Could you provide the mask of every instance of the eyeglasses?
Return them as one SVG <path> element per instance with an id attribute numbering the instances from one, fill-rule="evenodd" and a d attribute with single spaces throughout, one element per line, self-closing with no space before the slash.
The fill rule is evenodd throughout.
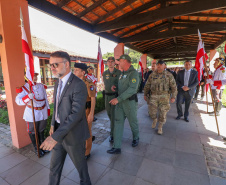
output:
<path id="1" fill-rule="evenodd" d="M 51 68 L 51 67 L 56 68 L 59 66 L 59 63 L 65 63 L 67 61 L 63 61 L 63 62 L 54 63 L 52 64 L 48 64 L 48 67 Z"/>

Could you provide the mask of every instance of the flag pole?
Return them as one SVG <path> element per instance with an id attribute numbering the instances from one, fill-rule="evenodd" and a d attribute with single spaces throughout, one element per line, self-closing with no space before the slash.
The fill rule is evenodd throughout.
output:
<path id="1" fill-rule="evenodd" d="M 36 145 L 38 156 L 39 159 L 40 157 L 39 142 L 39 140 L 36 127 L 35 119 L 34 108 L 33 103 L 33 99 L 31 99 L 31 104 L 33 119 L 34 129 L 35 133 Z M 29 83 L 29 89 L 30 93 L 32 93 L 31 89 L 31 85 Z"/>
<path id="2" fill-rule="evenodd" d="M 36 128 L 35 119 L 34 108 L 33 103 L 33 99 L 31 99 L 31 105 L 32 111 L 33 121 L 34 129 L 35 133 L 36 145 L 38 156 L 39 159 L 40 157 L 39 142 L 38 142 L 39 140 Z M 21 7 L 20 9 L 20 14 L 21 28 L 24 29 L 23 17 Z M 32 93 L 31 88 L 31 86 L 28 79 L 27 79 L 29 86 L 29 93 Z M 23 34 L 23 29 L 22 31 L 22 36 Z"/>
<path id="3" fill-rule="evenodd" d="M 214 112 L 215 116 L 216 123 L 218 134 L 219 136 L 220 134 L 218 123 L 217 117 L 216 113 L 214 100 L 213 97 L 211 85 L 209 85 L 210 89 L 211 97 L 213 105 Z M 209 79 L 209 72 L 207 71 L 207 67 L 206 62 L 205 53 L 203 57 L 204 59 L 204 63 L 205 69 L 207 73 L 207 79 Z M 207 105 L 208 107 L 208 103 L 207 101 Z"/>
<path id="4" fill-rule="evenodd" d="M 211 85 L 209 85 L 210 87 L 211 98 L 212 100 L 213 106 L 215 117 L 216 123 L 218 134 L 219 136 L 220 134 L 218 123 L 216 112 L 215 107 L 213 96 L 212 91 Z M 204 43 L 201 45 L 203 45 L 204 55 L 203 56 L 204 62 L 205 70 L 207 74 L 207 79 L 209 79 L 209 71 L 207 70 L 206 59 L 205 54 Z M 199 30 L 198 31 L 199 40 L 201 40 L 202 42 L 201 35 L 201 34 Z M 208 100 L 207 102 L 207 107 L 208 105 Z"/>

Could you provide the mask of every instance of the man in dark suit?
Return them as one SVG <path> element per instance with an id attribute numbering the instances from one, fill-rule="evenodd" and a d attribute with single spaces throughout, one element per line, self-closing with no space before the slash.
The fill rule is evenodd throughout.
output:
<path id="1" fill-rule="evenodd" d="M 52 153 L 50 166 L 49 185 L 57 185 L 60 183 L 60 179 L 64 163 L 67 153 L 68 153 L 71 159 L 78 171 L 80 178 L 80 185 L 91 185 L 87 164 L 85 157 L 85 142 L 89 137 L 89 131 L 87 122 L 86 118 L 85 109 L 87 94 L 85 83 L 80 79 L 71 73 L 71 63 L 69 55 L 66 52 L 58 51 L 51 54 L 49 63 L 52 71 L 53 75 L 59 79 L 56 83 L 54 87 L 54 108 L 51 125 L 50 132 L 50 136 L 44 141 L 40 147 L 45 150 L 52 150 Z"/>
<path id="2" fill-rule="evenodd" d="M 182 105 L 184 98 L 185 100 L 185 105 L 184 120 L 187 122 L 189 122 L 188 115 L 189 117 L 189 110 L 190 104 L 195 92 L 195 89 L 199 82 L 198 79 L 198 72 L 192 69 L 192 65 L 191 61 L 186 61 L 184 65 L 185 67 L 185 69 L 178 72 L 177 78 L 176 81 L 178 90 L 177 101 L 177 111 L 178 115 L 176 119 L 178 120 L 183 116 Z"/>

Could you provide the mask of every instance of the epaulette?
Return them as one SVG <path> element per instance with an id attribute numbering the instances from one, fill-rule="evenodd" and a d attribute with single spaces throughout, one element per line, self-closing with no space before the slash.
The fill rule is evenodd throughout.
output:
<path id="1" fill-rule="evenodd" d="M 86 77 L 86 81 L 90 83 L 93 81 L 91 80 L 87 78 Z"/>
<path id="2" fill-rule="evenodd" d="M 19 86 L 21 87 L 16 87 L 16 93 L 20 93 L 24 90 L 21 88 L 24 86 Z"/>

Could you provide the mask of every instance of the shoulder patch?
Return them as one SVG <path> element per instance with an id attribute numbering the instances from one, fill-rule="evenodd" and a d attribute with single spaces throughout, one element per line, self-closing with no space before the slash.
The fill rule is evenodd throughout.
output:
<path id="1" fill-rule="evenodd" d="M 132 83 L 136 83 L 136 79 L 134 77 L 132 80 Z"/>
<path id="2" fill-rule="evenodd" d="M 90 85 L 90 90 L 93 91 L 94 90 L 94 86 L 92 85 Z"/>

